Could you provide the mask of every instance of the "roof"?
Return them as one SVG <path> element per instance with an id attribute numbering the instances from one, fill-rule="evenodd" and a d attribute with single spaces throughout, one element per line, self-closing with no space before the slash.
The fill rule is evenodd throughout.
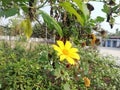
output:
<path id="1" fill-rule="evenodd" d="M 110 36 L 110 39 L 120 39 L 120 36 Z"/>

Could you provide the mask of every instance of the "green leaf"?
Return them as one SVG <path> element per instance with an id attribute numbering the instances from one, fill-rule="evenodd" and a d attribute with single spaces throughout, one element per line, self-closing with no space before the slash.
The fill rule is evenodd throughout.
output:
<path id="1" fill-rule="evenodd" d="M 86 20 L 89 15 L 89 11 L 86 4 L 83 2 L 81 1 L 83 0 L 73 0 L 77 5 L 81 11 L 84 15 L 84 16 Z"/>
<path id="2" fill-rule="evenodd" d="M 83 8 L 83 12 L 86 18 L 90 15 L 89 12 L 89 11 L 86 4 L 84 3 L 82 3 Z"/>
<path id="3" fill-rule="evenodd" d="M 61 6 L 71 14 L 75 15 L 76 16 L 79 23 L 83 26 L 84 26 L 84 20 L 82 16 L 81 15 L 80 16 L 78 12 L 77 14 L 77 12 L 72 6 L 70 2 L 62 2 L 64 3 L 60 3 L 60 7 Z"/>
<path id="4" fill-rule="evenodd" d="M 67 83 L 65 84 L 64 85 L 64 90 L 71 90 L 70 87 L 71 86 Z"/>
<path id="5" fill-rule="evenodd" d="M 115 20 L 113 17 L 111 17 L 109 22 L 110 24 L 114 24 Z"/>
<path id="6" fill-rule="evenodd" d="M 102 11 L 106 13 L 109 13 L 110 11 L 110 7 L 108 5 L 104 4 Z"/>
<path id="7" fill-rule="evenodd" d="M 14 14 L 19 13 L 19 9 L 17 8 L 9 8 L 11 9 L 3 10 L 0 12 L 0 16 L 10 17 L 11 16 L 16 15 Z"/>
<path id="8" fill-rule="evenodd" d="M 83 12 L 82 1 L 83 0 L 73 0 L 78 6 L 81 11 Z"/>
<path id="9" fill-rule="evenodd" d="M 104 18 L 99 16 L 96 18 L 97 23 L 98 22 L 103 22 L 104 20 Z"/>
<path id="10" fill-rule="evenodd" d="M 82 66 L 84 70 L 84 74 L 87 75 L 89 70 L 89 64 L 85 62 L 84 63 L 83 61 Z"/>
<path id="11" fill-rule="evenodd" d="M 11 2 L 11 0 L 0 0 L 2 1 L 2 5 L 5 6 Z"/>
<path id="12" fill-rule="evenodd" d="M 54 21 L 56 20 L 50 16 L 45 12 L 41 10 L 40 9 L 40 14 L 41 14 L 45 22 L 45 24 L 46 22 L 50 29 L 52 27 L 53 28 L 54 27 L 56 31 L 57 31 L 60 36 L 63 36 L 63 34 L 62 30 L 60 26 L 57 22 L 58 21 Z"/>
<path id="13" fill-rule="evenodd" d="M 30 19 L 26 19 L 21 22 L 21 27 L 24 31 L 25 36 L 26 34 L 27 39 L 29 39 L 32 34 L 33 31 L 32 28 L 31 24 Z"/>
<path id="14" fill-rule="evenodd" d="M 59 72 L 62 71 L 58 68 L 54 70 L 54 74 L 56 77 L 57 78 L 61 77 L 61 73 Z"/>
<path id="15" fill-rule="evenodd" d="M 26 8 L 26 5 L 22 3 L 18 4 L 20 5 L 22 10 L 26 13 L 30 12 L 29 11 L 27 6 Z"/>
<path id="16" fill-rule="evenodd" d="M 118 13 L 118 12 L 120 5 L 116 5 L 118 6 L 114 6 L 112 9 L 112 10 L 114 13 Z"/>

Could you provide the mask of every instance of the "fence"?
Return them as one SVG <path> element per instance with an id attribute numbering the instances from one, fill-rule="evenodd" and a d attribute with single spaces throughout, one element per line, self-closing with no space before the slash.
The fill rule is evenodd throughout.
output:
<path id="1" fill-rule="evenodd" d="M 27 41 L 30 42 L 34 42 L 47 43 L 55 43 L 55 39 L 51 39 L 41 38 L 32 38 L 32 37 Z M 23 38 L 22 37 L 18 36 L 0 36 L 0 41 L 4 40 L 7 41 L 19 41 Z"/>

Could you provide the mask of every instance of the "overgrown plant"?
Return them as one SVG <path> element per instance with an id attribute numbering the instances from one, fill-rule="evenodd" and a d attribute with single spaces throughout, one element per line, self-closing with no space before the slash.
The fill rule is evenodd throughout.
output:
<path id="1" fill-rule="evenodd" d="M 120 68 L 116 66 L 115 62 L 110 61 L 110 57 L 101 57 L 98 52 L 95 51 L 97 50 L 89 49 L 83 49 L 74 45 L 72 45 L 76 48 L 70 48 L 73 52 L 77 50 L 78 48 L 78 53 L 80 57 L 80 60 L 76 60 L 76 58 L 72 57 L 70 57 L 74 59 L 67 59 L 67 57 L 69 57 L 69 53 L 67 56 L 64 52 L 66 58 L 65 58 L 59 54 L 62 59 L 60 60 L 66 59 L 68 60 L 68 62 L 64 61 L 60 61 L 58 54 L 54 51 L 52 46 L 49 47 L 44 45 L 39 45 L 31 49 L 27 49 L 22 46 L 22 44 L 18 44 L 14 47 L 10 49 L 9 44 L 5 43 L 6 44 L 0 44 L 0 89 L 3 90 L 11 90 L 9 89 L 16 90 L 49 90 L 47 89 L 54 90 L 58 89 L 61 90 L 86 90 L 84 89 L 93 90 L 119 90 L 120 86 Z M 75 60 L 75 64 L 71 64 L 71 60 Z M 60 44 L 60 48 L 62 48 L 61 46 Z"/>

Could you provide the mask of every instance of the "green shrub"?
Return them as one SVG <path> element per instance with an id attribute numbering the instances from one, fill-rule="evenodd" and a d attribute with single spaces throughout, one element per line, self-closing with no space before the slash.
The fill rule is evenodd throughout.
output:
<path id="1" fill-rule="evenodd" d="M 115 66 L 117 65 L 112 61 L 110 61 L 110 57 L 104 57 L 100 56 L 98 52 L 95 51 L 97 50 L 79 48 L 79 53 L 81 57 L 79 64 L 75 65 L 70 65 L 66 62 L 60 62 L 58 56 L 57 58 L 56 54 L 50 46 L 44 45 L 39 45 L 33 48 L 27 49 L 20 44 L 15 45 L 15 47 L 11 48 L 10 48 L 9 44 L 5 43 L 3 45 L 3 42 L 0 46 L 0 90 L 86 90 L 84 89 L 93 90 L 119 90 L 120 86 L 120 68 Z M 83 77 L 87 77 L 89 78 L 91 82 L 90 87 L 85 87 L 83 79 Z"/>

